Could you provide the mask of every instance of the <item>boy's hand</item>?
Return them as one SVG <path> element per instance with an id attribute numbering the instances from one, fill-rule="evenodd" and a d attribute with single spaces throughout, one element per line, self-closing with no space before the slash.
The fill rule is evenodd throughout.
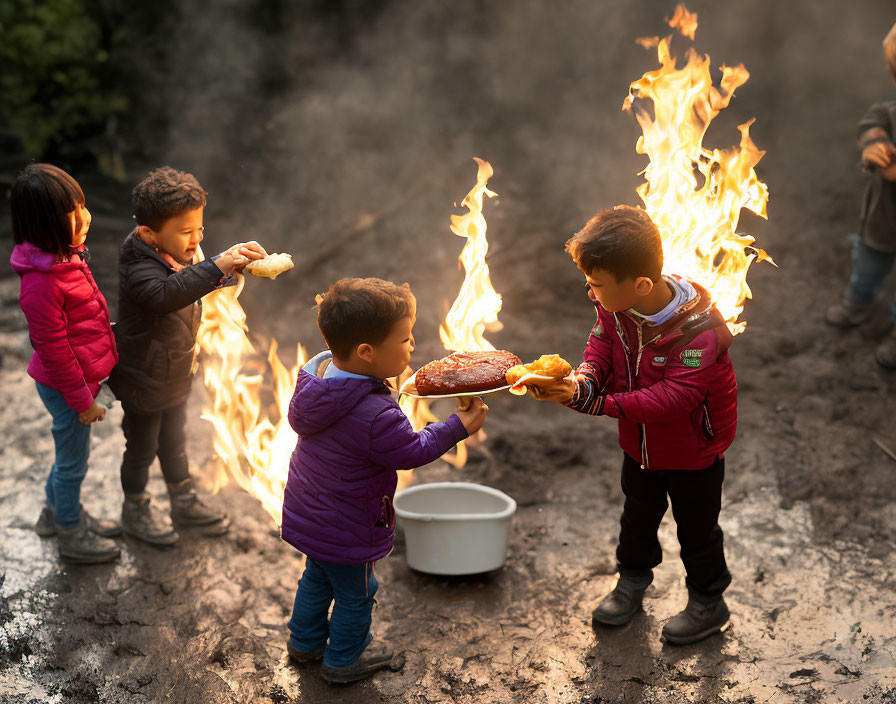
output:
<path id="1" fill-rule="evenodd" d="M 94 401 L 90 408 L 78 415 L 78 420 L 83 423 L 89 425 L 96 421 L 102 421 L 104 418 L 106 413 L 106 409 L 95 401 Z"/>
<path id="2" fill-rule="evenodd" d="M 251 261 L 264 258 L 267 254 L 263 247 L 254 241 L 235 244 L 222 254 L 215 262 L 224 274 L 229 274 L 234 271 L 239 272 Z"/>
<path id="3" fill-rule="evenodd" d="M 896 158 L 896 146 L 889 142 L 877 142 L 868 146 L 863 150 L 861 159 L 864 164 L 872 168 L 886 169 L 893 163 Z"/>
<path id="4" fill-rule="evenodd" d="M 488 410 L 488 406 L 483 402 L 481 398 L 477 397 L 472 400 L 470 405 L 467 409 L 457 411 L 456 413 L 470 436 L 474 435 L 483 427 Z"/>
<path id="5" fill-rule="evenodd" d="M 571 378 L 567 377 L 556 381 L 550 385 L 541 384 L 537 386 L 533 385 L 528 387 L 533 397 L 540 401 L 551 401 L 563 404 L 570 402 L 575 394 L 576 388 L 576 382 Z"/>

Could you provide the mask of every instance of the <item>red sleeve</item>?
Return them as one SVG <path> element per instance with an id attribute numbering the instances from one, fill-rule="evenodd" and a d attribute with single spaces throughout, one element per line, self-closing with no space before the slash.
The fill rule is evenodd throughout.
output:
<path id="1" fill-rule="evenodd" d="M 602 411 L 605 415 L 638 423 L 668 421 L 690 412 L 699 405 L 706 396 L 713 374 L 712 368 L 720 351 L 714 330 L 709 330 L 700 334 L 684 347 L 671 355 L 662 380 L 650 386 L 632 391 L 614 394 L 607 396 Z"/>
<path id="2" fill-rule="evenodd" d="M 588 364 L 597 377 L 600 387 L 605 388 L 611 376 L 612 370 L 612 345 L 608 336 L 616 334 L 615 327 L 615 318 L 597 305 L 598 318 L 589 336 L 583 356 L 583 361 Z"/>
<path id="3" fill-rule="evenodd" d="M 32 346 L 54 389 L 60 392 L 71 409 L 78 413 L 85 411 L 93 404 L 94 398 L 88 386 L 79 363 L 70 345 L 66 332 L 64 307 L 62 293 L 56 285 L 52 275 L 36 273 L 25 274 L 30 280 L 20 296 L 20 305 L 27 319 Z"/>

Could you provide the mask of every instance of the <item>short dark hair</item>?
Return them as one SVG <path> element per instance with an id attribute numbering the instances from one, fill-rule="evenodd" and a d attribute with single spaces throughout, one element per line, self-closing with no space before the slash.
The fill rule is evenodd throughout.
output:
<path id="1" fill-rule="evenodd" d="M 61 256 L 72 243 L 73 232 L 70 214 L 79 206 L 85 205 L 86 201 L 82 190 L 74 178 L 58 167 L 44 163 L 29 164 L 18 176 L 13 185 L 10 194 L 11 215 L 14 243 L 19 244 L 29 242 L 45 252 Z"/>
<path id="2" fill-rule="evenodd" d="M 396 323 L 405 318 L 414 316 L 416 312 L 416 301 L 407 283 L 399 285 L 376 278 L 345 278 L 334 283 L 326 293 L 318 297 L 318 325 L 329 348 L 337 358 L 346 359 L 357 346 L 365 343 L 377 345 L 384 341 Z"/>
<path id="3" fill-rule="evenodd" d="M 601 210 L 589 220 L 583 228 L 567 241 L 565 248 L 580 268 L 587 273 L 597 269 L 608 271 L 619 281 L 647 276 L 655 283 L 661 279 L 663 264 L 662 241 L 657 227 L 644 210 L 627 206 L 618 206 Z"/>
<path id="4" fill-rule="evenodd" d="M 151 171 L 132 191 L 132 203 L 137 224 L 147 226 L 156 231 L 160 229 L 169 218 L 205 206 L 207 202 L 207 193 L 192 174 L 180 171 L 166 166 Z"/>

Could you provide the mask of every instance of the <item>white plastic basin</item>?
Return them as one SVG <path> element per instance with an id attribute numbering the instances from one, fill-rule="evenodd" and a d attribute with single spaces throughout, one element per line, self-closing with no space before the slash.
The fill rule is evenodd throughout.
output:
<path id="1" fill-rule="evenodd" d="M 440 482 L 410 487 L 396 495 L 394 502 L 395 511 L 405 534 L 407 563 L 413 569 L 436 575 L 460 575 L 481 573 L 500 568 L 505 563 L 510 525 L 517 506 L 515 500 L 498 490 L 477 484 L 461 482 Z"/>

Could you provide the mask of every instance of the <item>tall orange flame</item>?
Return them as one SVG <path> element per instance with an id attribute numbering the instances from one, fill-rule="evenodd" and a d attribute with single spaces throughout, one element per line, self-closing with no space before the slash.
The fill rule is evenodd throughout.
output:
<path id="1" fill-rule="evenodd" d="M 244 311 L 238 301 L 245 280 L 240 275 L 238 285 L 214 291 L 204 298 L 202 322 L 197 335 L 197 345 L 202 354 L 204 382 L 210 401 L 200 417 L 212 424 L 214 454 L 213 490 L 217 491 L 232 479 L 242 488 L 257 498 L 276 523 L 280 524 L 283 495 L 288 474 L 289 460 L 298 438 L 287 421 L 287 411 L 300 367 L 306 360 L 305 350 L 298 344 L 295 365 L 287 370 L 278 357 L 276 340 L 271 341 L 267 362 L 273 374 L 273 408 L 264 408 L 262 404 L 264 375 L 257 370 L 250 370 L 255 351 L 248 337 Z"/>
<path id="2" fill-rule="evenodd" d="M 635 150 L 650 157 L 644 173 L 646 182 L 637 189 L 645 208 L 657 226 L 663 239 L 665 271 L 689 277 L 707 288 L 733 333 L 742 332 L 747 323 L 737 321 L 746 299 L 753 297 L 745 277 L 754 259 L 772 261 L 764 251 L 753 245 L 754 237 L 736 232 L 741 209 L 746 208 L 766 219 L 768 187 L 758 179 L 754 168 L 763 155 L 748 134 L 752 120 L 739 126 L 741 136 L 739 146 L 720 150 L 704 148 L 703 139 L 710 122 L 729 104 L 735 90 L 746 82 L 750 75 L 742 64 L 735 67 L 721 66 L 722 78 L 718 88 L 711 83 L 709 57 L 701 57 L 692 48 L 687 51 L 685 64 L 680 70 L 670 52 L 671 35 L 656 44 L 660 68 L 649 72 L 633 83 L 622 109 L 633 111 L 643 131 Z M 680 5 L 669 24 L 693 39 L 697 24 L 697 17 Z M 646 99 L 652 101 L 653 111 L 644 106 Z"/>

